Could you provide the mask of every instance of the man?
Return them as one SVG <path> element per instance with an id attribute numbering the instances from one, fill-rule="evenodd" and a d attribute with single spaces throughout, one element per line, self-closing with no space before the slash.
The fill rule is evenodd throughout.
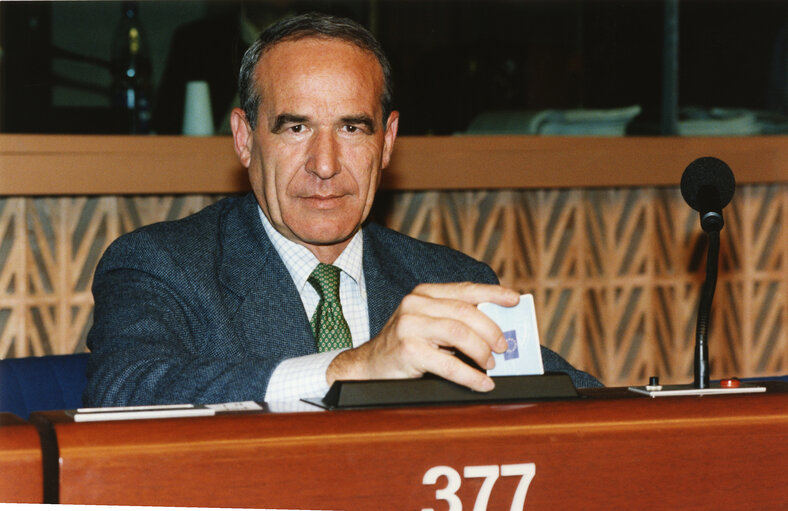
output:
<path id="1" fill-rule="evenodd" d="M 369 212 L 382 170 L 389 163 L 400 115 L 391 109 L 390 67 L 378 44 L 366 30 L 351 21 L 319 15 L 306 15 L 283 21 L 267 29 L 246 53 L 240 73 L 239 92 L 243 109 L 233 110 L 231 121 L 235 149 L 241 163 L 248 168 L 253 193 L 242 198 L 228 198 L 184 220 L 152 225 L 120 238 L 109 247 L 94 276 L 95 315 L 87 346 L 92 350 L 85 400 L 88 406 L 189 402 L 200 403 L 247 400 L 279 401 L 323 395 L 334 380 L 405 378 L 433 373 L 478 391 L 489 391 L 495 385 L 485 372 L 461 361 L 452 351 L 461 351 L 482 368 L 493 367 L 492 352 L 504 352 L 507 344 L 500 329 L 475 306 L 484 301 L 511 307 L 518 302 L 518 292 L 499 286 L 491 268 L 451 249 L 420 242 L 373 224 L 362 226 Z M 552 351 L 542 348 L 546 369 L 569 371 L 578 386 L 599 385 L 593 377 L 573 369 Z M 330 298 L 322 278 L 339 282 L 338 297 Z"/>

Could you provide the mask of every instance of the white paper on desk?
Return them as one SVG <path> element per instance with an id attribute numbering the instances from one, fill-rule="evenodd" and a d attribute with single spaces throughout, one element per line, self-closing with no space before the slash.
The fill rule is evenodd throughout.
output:
<path id="1" fill-rule="evenodd" d="M 513 307 L 504 307 L 491 303 L 483 303 L 478 305 L 479 309 L 490 317 L 503 331 L 509 345 L 507 351 L 501 354 L 493 353 L 496 364 L 495 368 L 487 371 L 488 376 L 506 376 L 544 374 L 533 296 L 529 293 L 521 296 L 519 304 Z"/>
<path id="2" fill-rule="evenodd" d="M 244 401 L 240 402 L 233 402 L 210 404 L 205 405 L 205 407 L 215 410 L 217 412 L 231 412 L 254 411 L 259 411 L 264 410 L 262 406 L 256 402 L 252 401 Z"/>
<path id="3" fill-rule="evenodd" d="M 79 412 L 73 413 L 74 422 L 93 422 L 127 420 L 175 418 L 190 417 L 213 416 L 217 412 L 212 409 L 201 406 L 194 406 L 186 407 L 177 405 L 173 407 L 129 407 L 125 410 L 108 411 L 98 412 Z"/>

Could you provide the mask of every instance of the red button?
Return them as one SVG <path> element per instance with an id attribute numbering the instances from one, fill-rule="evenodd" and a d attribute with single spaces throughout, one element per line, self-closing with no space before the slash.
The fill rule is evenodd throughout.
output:
<path id="1" fill-rule="evenodd" d="M 738 388 L 740 385 L 740 381 L 736 378 L 731 378 L 729 379 L 722 379 L 720 382 L 720 386 L 724 388 Z"/>

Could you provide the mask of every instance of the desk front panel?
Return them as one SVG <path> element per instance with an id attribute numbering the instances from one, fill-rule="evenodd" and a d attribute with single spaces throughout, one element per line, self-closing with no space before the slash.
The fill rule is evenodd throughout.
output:
<path id="1" fill-rule="evenodd" d="M 32 425 L 9 413 L 0 413 L 0 502 L 9 503 L 43 503 L 43 475 L 41 446 L 38 433 Z"/>
<path id="2" fill-rule="evenodd" d="M 608 390 L 577 401 L 298 413 L 259 413 L 198 418 L 75 424 L 63 416 L 51 415 L 60 451 L 59 498 L 63 504 L 90 504 L 347 509 L 474 509 L 475 503 L 488 502 L 481 509 L 526 509 L 784 509 L 788 506 L 786 461 L 788 457 L 788 396 L 784 391 L 759 395 L 650 399 Z"/>

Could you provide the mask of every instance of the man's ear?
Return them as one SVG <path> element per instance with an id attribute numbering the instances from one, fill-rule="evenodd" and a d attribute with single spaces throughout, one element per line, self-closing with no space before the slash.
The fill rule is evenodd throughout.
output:
<path id="1" fill-rule="evenodd" d="M 233 135 L 234 149 L 241 164 L 247 168 L 250 166 L 253 141 L 253 131 L 250 126 L 243 110 L 239 108 L 235 108 L 231 111 L 230 122 Z"/>
<path id="2" fill-rule="evenodd" d="M 381 168 L 386 168 L 389 164 L 395 141 L 397 135 L 399 115 L 399 111 L 392 111 L 390 114 L 386 124 L 386 130 L 384 134 L 384 142 L 381 165 Z"/>

